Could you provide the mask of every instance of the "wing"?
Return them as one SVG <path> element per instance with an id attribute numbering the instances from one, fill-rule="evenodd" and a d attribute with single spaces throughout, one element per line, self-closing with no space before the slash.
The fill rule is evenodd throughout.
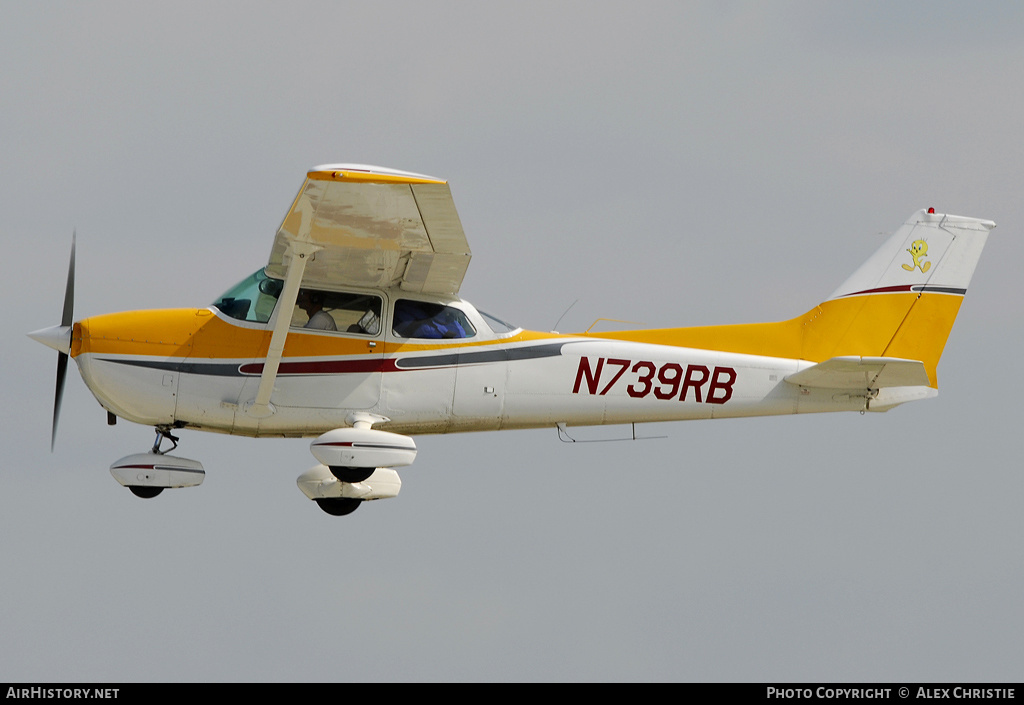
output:
<path id="1" fill-rule="evenodd" d="M 396 286 L 408 291 L 443 294 L 457 294 L 472 256 L 446 181 L 434 177 L 364 165 L 339 164 L 317 166 L 308 172 L 307 177 L 278 231 L 266 270 L 267 275 L 284 280 L 288 271 L 292 243 L 305 242 L 318 248 L 304 267 L 303 285 L 358 286 L 381 288 Z"/>
<path id="2" fill-rule="evenodd" d="M 447 183 L 434 177 L 362 165 L 322 165 L 311 170 L 277 233 L 265 273 L 284 281 L 276 311 L 293 311 L 300 284 L 310 287 L 357 286 L 377 288 L 400 287 L 408 291 L 456 295 L 463 279 L 471 256 Z M 272 317 L 272 333 L 255 398 L 244 406 L 246 413 L 260 418 L 276 412 L 270 400 L 288 334 L 290 315 Z"/>

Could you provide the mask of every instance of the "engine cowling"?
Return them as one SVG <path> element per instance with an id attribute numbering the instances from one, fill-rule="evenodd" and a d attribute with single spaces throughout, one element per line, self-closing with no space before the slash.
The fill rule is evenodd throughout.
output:
<path id="1" fill-rule="evenodd" d="M 335 429 L 321 435 L 311 443 L 310 450 L 319 462 L 328 467 L 351 468 L 376 468 L 397 467 L 409 465 L 414 461 L 417 450 L 412 438 L 397 434 L 365 427 Z"/>
<path id="2" fill-rule="evenodd" d="M 206 476 L 201 462 L 185 458 L 149 452 L 129 455 L 117 461 L 110 466 L 110 472 L 120 484 L 127 487 L 170 488 L 197 486 L 201 484 Z"/>

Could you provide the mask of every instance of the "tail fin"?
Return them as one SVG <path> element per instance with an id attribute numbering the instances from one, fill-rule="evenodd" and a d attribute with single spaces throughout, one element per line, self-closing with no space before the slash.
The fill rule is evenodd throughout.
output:
<path id="1" fill-rule="evenodd" d="M 988 220 L 918 211 L 817 309 L 824 313 L 809 322 L 804 349 L 823 360 L 838 355 L 878 356 L 923 361 L 932 387 L 937 387 L 936 367 L 989 233 L 996 223 Z"/>
<path id="2" fill-rule="evenodd" d="M 826 300 L 802 316 L 782 322 L 623 332 L 600 337 L 821 362 L 840 357 L 895 358 L 922 361 L 931 387 L 937 387 L 936 367 L 990 230 L 996 226 L 993 221 L 921 211 L 917 212 Z"/>

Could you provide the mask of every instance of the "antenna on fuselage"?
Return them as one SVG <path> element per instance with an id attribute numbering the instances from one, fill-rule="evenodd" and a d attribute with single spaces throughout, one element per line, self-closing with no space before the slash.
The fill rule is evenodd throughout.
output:
<path id="1" fill-rule="evenodd" d="M 557 329 L 560 322 L 571 309 L 579 302 L 577 298 L 563 313 L 556 321 L 557 322 L 553 325 L 550 332 L 557 333 Z"/>
<path id="2" fill-rule="evenodd" d="M 631 423 L 632 437 L 628 438 L 612 438 L 590 439 L 576 439 L 569 435 L 567 429 L 567 424 L 559 421 L 556 425 L 559 440 L 565 443 L 595 443 L 608 442 L 631 441 L 663 439 L 669 436 L 636 436 L 636 423 Z"/>

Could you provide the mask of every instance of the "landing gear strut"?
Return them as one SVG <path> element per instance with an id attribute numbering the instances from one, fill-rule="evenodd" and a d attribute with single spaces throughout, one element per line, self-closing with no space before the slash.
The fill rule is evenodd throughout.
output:
<path id="1" fill-rule="evenodd" d="M 162 455 L 168 452 L 175 450 L 180 439 L 170 433 L 170 427 L 166 426 L 155 427 L 156 437 L 151 452 L 158 455 Z M 160 448 L 164 438 L 168 439 L 173 444 L 167 451 L 161 451 Z"/>

